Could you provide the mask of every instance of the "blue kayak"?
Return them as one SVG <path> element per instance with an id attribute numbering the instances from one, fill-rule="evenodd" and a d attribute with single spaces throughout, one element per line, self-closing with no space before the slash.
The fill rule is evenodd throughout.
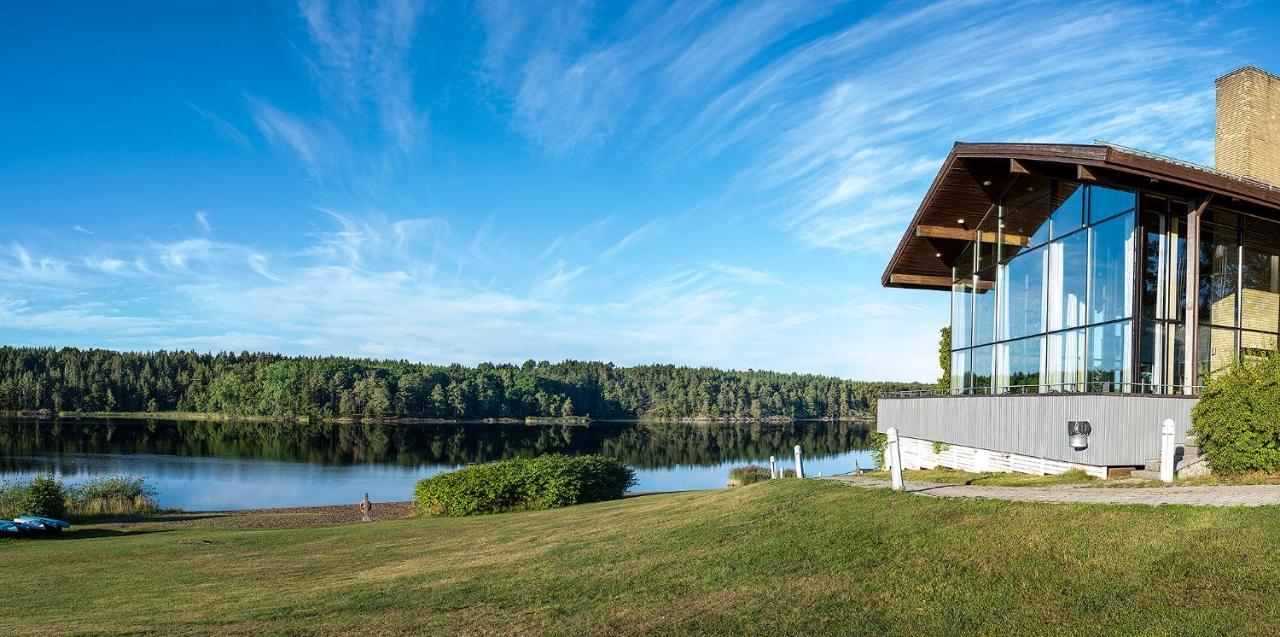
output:
<path id="1" fill-rule="evenodd" d="M 18 525 L 13 522 L 5 520 L 0 520 L 0 536 L 10 535 L 8 536 L 18 535 L 21 531 Z"/>
<path id="2" fill-rule="evenodd" d="M 48 534 L 50 531 L 49 527 L 39 522 L 28 522 L 15 520 L 11 523 L 18 527 L 18 534 L 21 536 L 40 536 Z"/>
<path id="3" fill-rule="evenodd" d="M 70 523 L 62 520 L 38 516 L 21 516 L 13 519 L 15 523 L 37 523 L 43 525 L 53 532 L 57 532 L 71 527 Z"/>

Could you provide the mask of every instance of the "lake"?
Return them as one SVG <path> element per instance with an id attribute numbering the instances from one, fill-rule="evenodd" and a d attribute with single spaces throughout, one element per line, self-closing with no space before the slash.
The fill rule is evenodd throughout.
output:
<path id="1" fill-rule="evenodd" d="M 870 423 L 828 422 L 697 424 L 646 421 L 599 422 L 588 425 L 461 423 L 437 424 L 369 424 L 58 419 L 54 420 L 0 419 L 0 480 L 24 479 L 49 471 L 72 483 L 103 475 L 125 474 L 145 477 L 157 488 L 161 507 L 191 510 L 217 510 L 355 503 L 367 491 L 374 502 L 408 500 L 418 479 L 469 464 L 548 453 L 601 454 L 622 460 L 637 470 L 636 492 L 724 488 L 729 468 L 750 463 L 767 465 L 770 454 L 778 456 L 780 466 L 792 468 L 792 448 L 799 443 L 804 448 L 806 475 L 846 473 L 873 464 L 868 446 Z"/>

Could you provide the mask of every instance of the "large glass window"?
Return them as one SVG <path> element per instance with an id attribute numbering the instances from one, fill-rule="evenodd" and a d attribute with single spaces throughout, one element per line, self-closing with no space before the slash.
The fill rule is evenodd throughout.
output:
<path id="1" fill-rule="evenodd" d="M 970 381 L 968 373 L 968 358 L 969 350 L 965 349 L 952 352 L 951 360 L 950 381 L 951 389 L 952 393 L 964 393 L 970 387 Z"/>
<path id="2" fill-rule="evenodd" d="M 968 281 L 960 281 L 953 284 L 952 289 L 952 314 L 951 319 L 952 331 L 951 336 L 953 349 L 967 348 L 970 344 L 970 325 L 973 309 L 972 283 Z"/>
<path id="3" fill-rule="evenodd" d="M 1034 393 L 1040 390 L 1041 362 L 1043 355 L 1044 337 L 1032 337 L 1000 344 L 997 351 L 997 367 L 998 371 L 996 385 L 997 391 L 1017 393 Z"/>
<path id="4" fill-rule="evenodd" d="M 994 346 L 974 347 L 971 354 L 971 367 L 972 389 L 973 393 L 980 394 L 990 393 L 993 379 Z"/>
<path id="5" fill-rule="evenodd" d="M 1253 232 L 1254 224 L 1251 218 L 1248 225 L 1249 230 L 1244 235 L 1241 259 L 1240 327 L 1244 329 L 1272 332 L 1280 331 L 1280 235 Z M 1280 232 L 1280 227 L 1269 227 L 1258 224 L 1259 228 Z"/>
<path id="6" fill-rule="evenodd" d="M 1199 322 L 1233 328 L 1236 324 L 1236 290 L 1238 282 L 1238 266 L 1239 262 L 1238 233 L 1236 227 L 1205 223 L 1201 227 Z"/>
<path id="7" fill-rule="evenodd" d="M 1084 214 L 1085 188 L 1077 184 L 1066 182 L 1058 182 L 1058 194 L 1063 200 L 1053 213 L 1051 219 L 1051 236 L 1055 238 L 1063 236 L 1081 228 L 1084 222 Z"/>
<path id="8" fill-rule="evenodd" d="M 1116 215 L 1134 210 L 1136 205 L 1136 196 L 1135 192 L 1096 186 L 1089 188 L 1090 223 L 1096 224 Z"/>
<path id="9" fill-rule="evenodd" d="M 1045 380 L 1049 391 L 1065 392 L 1081 391 L 1083 387 L 1085 364 L 1085 330 L 1079 329 L 1047 335 L 1046 344 Z"/>
<path id="10" fill-rule="evenodd" d="M 1003 240 L 984 247 L 988 234 L 977 235 L 955 265 L 956 279 L 952 296 L 953 385 L 958 392 L 1103 391 L 1133 391 L 1133 375 L 1140 372 L 1144 382 L 1174 378 L 1175 357 L 1182 355 L 1177 328 L 1144 321 L 1142 348 L 1133 347 L 1136 308 L 1141 307 L 1143 320 L 1176 321 L 1178 310 L 1177 274 L 1184 265 L 1181 225 L 1168 198 L 1142 196 L 1136 192 L 1053 180 L 1044 176 L 1029 178 L 999 208 L 993 237 L 1007 229 L 1018 245 L 1006 246 Z M 1160 283 L 1136 288 L 1137 270 Z M 1142 232 L 1138 233 L 1138 202 L 1142 201 Z M 980 260 L 975 276 L 960 275 Z M 1280 301 L 1274 316 L 1280 322 Z"/>
<path id="11" fill-rule="evenodd" d="M 1001 340 L 1014 339 L 1044 331 L 1043 308 L 1043 284 L 1046 248 L 1042 247 L 1018 255 L 1002 267 L 1000 280 L 998 286 L 1000 290 L 1000 327 L 999 336 Z"/>
<path id="12" fill-rule="evenodd" d="M 974 345 L 980 345 L 993 342 L 995 337 L 996 311 L 996 296 L 994 276 L 995 272 L 993 268 L 990 272 L 978 274 L 976 288 L 974 292 L 974 304 L 975 308 L 973 324 L 973 333 L 972 340 Z"/>
<path id="13" fill-rule="evenodd" d="M 1090 322 L 1094 324 L 1125 318 L 1131 316 L 1132 300 L 1133 258 L 1133 214 L 1125 214 L 1093 227 L 1090 232 L 1091 257 Z"/>
<path id="14" fill-rule="evenodd" d="M 1108 392 L 1129 390 L 1130 377 L 1131 335 L 1129 320 L 1089 328 L 1088 355 L 1088 390 Z"/>
<path id="15" fill-rule="evenodd" d="M 1086 315 L 1088 237 L 1086 232 L 1079 232 L 1049 244 L 1048 269 L 1048 330 L 1055 330 L 1080 326 L 1085 323 Z"/>
<path id="16" fill-rule="evenodd" d="M 1227 367 L 1236 359 L 1236 344 L 1237 330 L 1230 328 L 1220 328 L 1201 325 L 1198 330 L 1198 342 L 1197 347 L 1198 353 L 1199 375 L 1202 380 L 1206 379 L 1214 373 Z"/>

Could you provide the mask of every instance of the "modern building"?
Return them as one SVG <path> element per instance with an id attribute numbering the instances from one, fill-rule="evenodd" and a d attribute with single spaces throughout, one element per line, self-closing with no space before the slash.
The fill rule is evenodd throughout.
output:
<path id="1" fill-rule="evenodd" d="M 1276 350 L 1280 325 L 1280 78 L 1250 66 L 1218 79 L 1215 169 L 1110 144 L 956 143 L 924 197 L 883 274 L 883 286 L 948 291 L 951 299 L 950 392 L 886 397 L 878 405 L 878 428 L 898 427 L 904 466 L 1055 473 L 1078 467 L 1101 478 L 1142 467 L 1158 455 L 1160 423 L 1174 418 L 1178 440 L 1184 440 L 1198 389 L 1207 377 L 1237 358 Z M 1089 422 L 1087 446 L 1071 446 L 1069 423 Z"/>

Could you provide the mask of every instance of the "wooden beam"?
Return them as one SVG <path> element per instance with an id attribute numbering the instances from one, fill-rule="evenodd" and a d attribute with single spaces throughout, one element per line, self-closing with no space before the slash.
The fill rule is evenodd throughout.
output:
<path id="1" fill-rule="evenodd" d="M 1023 163 L 1016 159 L 1010 158 L 1010 172 L 1020 174 L 1031 174 L 1031 171 Z"/>
<path id="2" fill-rule="evenodd" d="M 915 285 L 935 287 L 943 287 L 950 288 L 953 283 L 952 277 L 931 275 L 893 274 L 890 277 L 890 283 L 894 283 L 906 285 Z M 979 281 L 977 288 L 985 290 L 994 289 L 994 281 Z"/>
<path id="3" fill-rule="evenodd" d="M 924 238 L 970 241 L 979 240 L 989 243 L 997 242 L 997 233 L 988 231 L 978 233 L 970 229 L 940 226 L 928 226 L 922 225 L 916 227 L 916 236 Z M 1004 234 L 1002 241 L 1005 245 L 1020 246 L 1024 247 L 1030 245 L 1030 237 L 1018 235 Z"/>
<path id="4" fill-rule="evenodd" d="M 1184 344 L 1185 357 L 1184 366 L 1184 386 L 1194 386 L 1198 384 L 1199 353 L 1198 348 L 1198 316 L 1200 237 L 1201 217 L 1214 198 L 1211 192 L 1189 216 L 1187 232 L 1186 295 L 1184 323 Z"/>
<path id="5" fill-rule="evenodd" d="M 1083 165 L 1076 164 L 1076 176 L 1077 180 L 1092 181 L 1097 181 L 1098 179 L 1095 173 L 1089 168 Z"/>

